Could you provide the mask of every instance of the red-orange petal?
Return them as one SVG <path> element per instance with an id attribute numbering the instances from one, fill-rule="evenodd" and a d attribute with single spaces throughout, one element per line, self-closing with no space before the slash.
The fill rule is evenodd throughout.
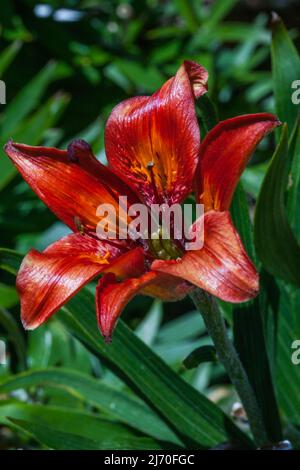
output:
<path id="1" fill-rule="evenodd" d="M 141 294 L 160 299 L 165 302 L 174 302 L 182 299 L 195 288 L 194 286 L 180 278 L 177 278 L 171 275 L 163 273 L 159 273 L 159 276 L 153 279 L 152 282 L 141 290 Z"/>
<path id="2" fill-rule="evenodd" d="M 20 297 L 22 322 L 26 328 L 33 329 L 43 323 L 71 298 L 82 287 L 97 275 L 108 270 L 112 270 L 119 276 L 124 277 L 141 272 L 141 263 L 143 266 L 143 257 L 141 248 L 124 254 L 122 250 L 104 241 L 98 240 L 87 235 L 71 234 L 49 246 L 45 251 L 41 253 L 32 249 L 23 260 L 17 278 L 17 287 Z"/>
<path id="3" fill-rule="evenodd" d="M 88 227 L 94 230 L 100 219 L 96 214 L 97 208 L 100 204 L 105 204 L 109 203 L 118 209 L 118 195 L 127 196 L 129 203 L 138 201 L 129 188 L 115 175 L 111 171 L 96 160 L 88 146 L 84 141 L 77 140 L 70 144 L 68 151 L 59 150 L 54 148 L 36 147 L 10 142 L 5 146 L 5 151 L 25 180 L 42 201 L 54 212 L 56 216 L 69 226 L 74 231 L 78 231 L 79 226 Z"/>
<path id="4" fill-rule="evenodd" d="M 99 328 L 106 342 L 110 342 L 113 330 L 122 311 L 130 300 L 139 293 L 139 291 L 157 277 L 157 274 L 153 272 L 148 272 L 138 278 L 128 279 L 122 282 L 117 282 L 116 276 L 112 273 L 105 274 L 99 281 L 96 290 L 96 309 Z"/>
<path id="5" fill-rule="evenodd" d="M 99 328 L 106 341 L 110 342 L 112 334 L 118 319 L 122 311 L 130 300 L 137 294 L 141 294 L 158 297 L 168 301 L 172 301 L 179 300 L 185 296 L 191 289 L 189 285 L 176 277 L 156 272 L 150 271 L 145 273 L 138 278 L 131 278 L 118 283 L 116 277 L 113 273 L 105 274 L 99 281 L 96 291 L 96 309 Z"/>
<path id="6" fill-rule="evenodd" d="M 204 204 L 206 210 L 212 209 L 221 211 L 229 208 L 235 188 L 242 173 L 256 147 L 263 137 L 273 129 L 280 124 L 276 116 L 265 113 L 240 116 L 220 122 L 207 135 L 201 144 L 200 149 L 200 155 L 198 168 L 196 174 L 196 184 L 199 202 Z"/>
<path id="7" fill-rule="evenodd" d="M 181 259 L 169 261 L 155 260 L 152 264 L 151 269 L 179 277 L 207 291 L 223 300 L 231 302 L 242 302 L 250 299 L 256 296 L 259 288 L 258 279 L 258 275 L 254 266 L 248 257 L 245 251 L 239 236 L 232 223 L 229 212 L 221 212 L 211 211 L 204 214 L 204 216 L 197 220 L 191 230 L 200 230 L 204 222 L 204 244 L 202 250 L 187 251 Z"/>
<path id="8" fill-rule="evenodd" d="M 193 177 L 197 166 L 200 144 L 200 135 L 194 105 L 194 99 L 206 92 L 206 86 L 208 75 L 206 70 L 196 63 L 186 61 L 179 69 L 176 75 L 165 83 L 159 90 L 150 97 L 136 97 L 125 101 L 114 108 L 107 122 L 105 133 L 105 144 L 107 157 L 110 165 L 118 175 L 124 179 L 138 194 L 147 204 L 167 202 L 172 203 L 180 202 L 192 191 Z"/>
<path id="9" fill-rule="evenodd" d="M 110 273 L 115 275 L 118 280 L 122 280 L 130 278 L 135 277 L 141 276 L 145 271 L 145 258 L 143 249 L 140 247 L 136 247 L 138 248 L 131 249 L 120 256 L 108 266 L 103 270 L 103 273 Z"/>

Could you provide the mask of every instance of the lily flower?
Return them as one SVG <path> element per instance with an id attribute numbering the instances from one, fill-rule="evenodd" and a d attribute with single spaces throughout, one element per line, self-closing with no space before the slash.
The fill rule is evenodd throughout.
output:
<path id="1" fill-rule="evenodd" d="M 185 61 L 174 76 L 151 96 L 141 96 L 126 100 L 114 108 L 107 122 L 105 133 L 105 147 L 109 167 L 104 166 L 95 158 L 89 145 L 81 140 L 72 141 L 67 150 L 30 146 L 9 141 L 5 147 L 5 151 L 26 181 L 37 195 L 73 232 L 45 249 L 42 253 L 32 249 L 24 258 L 17 277 L 17 287 L 21 302 L 21 316 L 25 328 L 33 329 L 45 322 L 83 286 L 101 274 L 96 290 L 96 310 L 99 327 L 105 339 L 109 341 L 121 311 L 136 294 L 143 294 L 169 301 L 179 300 L 197 286 L 219 298 L 231 302 L 244 302 L 256 296 L 259 288 L 258 275 L 242 244 L 241 240 L 230 218 L 229 209 L 234 191 L 241 174 L 257 145 L 266 134 L 280 124 L 275 115 L 264 113 L 240 116 L 221 122 L 209 132 L 200 145 L 200 133 L 195 110 L 195 100 L 207 91 L 208 72 L 195 62 Z M 119 196 L 127 196 L 128 205 L 138 202 L 148 205 L 182 203 L 195 188 L 197 202 L 204 204 L 205 212 L 191 227 L 191 233 L 204 229 L 204 245 L 200 250 L 186 251 L 184 242 L 179 245 L 172 240 L 161 242 L 134 240 L 101 240 L 96 236 L 97 206 L 108 203 L 117 208 Z M 119 211 L 119 219 L 125 216 Z"/>

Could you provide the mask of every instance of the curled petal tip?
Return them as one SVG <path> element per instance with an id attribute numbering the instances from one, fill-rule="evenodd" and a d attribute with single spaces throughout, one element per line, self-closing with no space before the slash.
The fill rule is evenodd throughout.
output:
<path id="1" fill-rule="evenodd" d="M 103 338 L 104 336 L 104 340 L 106 344 L 111 344 L 112 342 L 112 337 L 109 335 L 104 335 Z"/>
<path id="2" fill-rule="evenodd" d="M 4 144 L 3 148 L 6 153 L 8 153 L 9 149 L 13 146 L 13 140 L 11 139 L 9 139 L 5 145 Z"/>
<path id="3" fill-rule="evenodd" d="M 281 20 L 281 19 L 279 15 L 274 11 L 273 10 L 270 14 L 270 24 L 271 28 L 275 26 L 282 21 Z"/>
<path id="4" fill-rule="evenodd" d="M 245 301 L 250 300 L 254 298 L 259 294 L 260 288 L 259 279 L 259 275 L 257 271 L 254 279 L 253 280 L 252 291 L 249 295 L 249 299 L 245 299 Z"/>
<path id="5" fill-rule="evenodd" d="M 23 318 L 21 318 L 21 321 L 24 329 L 28 331 L 31 331 L 37 328 L 38 325 L 32 324 L 28 322 Z"/>
<path id="6" fill-rule="evenodd" d="M 273 122 L 274 126 L 275 127 L 279 126 L 283 124 L 281 120 L 279 119 L 277 115 L 273 114 L 269 114 L 269 116 L 266 112 L 266 117 L 270 116 L 269 117 L 269 119 Z"/>
<path id="7" fill-rule="evenodd" d="M 92 154 L 92 150 L 90 146 L 85 140 L 81 139 L 75 139 L 68 145 L 67 150 L 67 156 L 69 161 L 72 162 L 78 162 L 81 156 L 83 156 L 87 154 Z"/>
<path id="8" fill-rule="evenodd" d="M 185 60 L 184 65 L 186 71 L 188 75 L 193 89 L 194 97 L 197 99 L 208 91 L 208 79 L 209 75 L 207 71 L 204 67 L 197 63 L 193 61 Z"/>

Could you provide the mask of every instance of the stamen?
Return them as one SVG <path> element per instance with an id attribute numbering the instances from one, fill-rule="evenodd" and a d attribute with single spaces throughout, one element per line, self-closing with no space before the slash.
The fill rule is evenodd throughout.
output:
<path id="1" fill-rule="evenodd" d="M 175 259 L 179 256 L 183 254 L 182 253 L 178 246 L 176 246 L 175 241 L 174 241 L 170 239 L 162 239 L 162 244 L 164 249 L 171 259 Z"/>
<path id="2" fill-rule="evenodd" d="M 105 255 L 101 257 L 100 256 L 98 260 L 99 264 L 109 264 L 109 259 L 111 255 L 112 254 L 108 251 L 104 254 Z"/>
<path id="3" fill-rule="evenodd" d="M 167 260 L 176 259 L 181 259 L 179 256 L 183 255 L 182 254 L 181 250 L 177 247 L 175 241 L 171 239 L 166 239 L 162 238 L 163 234 L 161 226 L 157 232 L 152 233 L 151 237 L 149 241 L 149 247 L 151 252 L 153 256 L 157 258 Z"/>
<path id="4" fill-rule="evenodd" d="M 85 229 L 84 225 L 78 216 L 74 216 L 74 221 L 76 228 L 80 234 L 84 235 L 85 231 Z"/>
<path id="5" fill-rule="evenodd" d="M 155 165 L 156 164 L 152 161 L 151 161 L 147 163 L 146 167 L 148 170 L 150 174 L 152 188 L 153 190 L 154 196 L 157 202 L 160 203 L 161 201 L 161 199 L 156 186 L 155 177 L 153 169 Z"/>

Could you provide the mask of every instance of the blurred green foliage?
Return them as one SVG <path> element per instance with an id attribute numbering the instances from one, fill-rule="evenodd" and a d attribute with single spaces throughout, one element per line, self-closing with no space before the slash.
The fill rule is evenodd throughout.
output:
<path id="1" fill-rule="evenodd" d="M 273 39 L 273 76 L 271 70 L 271 31 L 269 25 L 269 12 L 276 2 L 261 2 L 257 10 L 249 7 L 251 2 L 184 0 L 146 0 L 116 1 L 70 0 L 41 3 L 29 0 L 1 0 L 0 25 L 0 79 L 6 82 L 7 104 L 0 107 L 0 147 L 10 138 L 27 144 L 65 147 L 71 139 L 79 136 L 89 142 L 98 158 L 105 163 L 103 134 L 106 119 L 115 104 L 134 95 L 152 93 L 175 72 L 184 59 L 192 59 L 204 65 L 209 71 L 209 103 L 215 104 L 220 119 L 242 114 L 265 111 L 279 112 L 281 120 L 289 120 L 290 130 L 295 120 L 278 101 L 278 89 L 284 89 L 286 103 L 290 76 L 282 73 L 278 44 L 290 48 L 290 41 Z M 166 446 L 211 447 L 228 438 L 226 421 L 220 407 L 229 414 L 236 397 L 220 364 L 209 361 L 213 351 L 200 316 L 193 309 L 189 300 L 165 305 L 147 298 L 137 298 L 128 306 L 122 318 L 135 330 L 137 339 L 122 322 L 112 350 L 107 351 L 98 333 L 83 327 L 94 322 L 85 306 L 92 302 L 88 287 L 75 302 L 37 331 L 25 333 L 20 325 L 18 299 L 14 285 L 16 268 L 21 260 L 6 250 L 0 257 L 1 274 L 0 293 L 0 338 L 5 340 L 9 354 L 6 366 L 0 366 L 0 447 L 100 448 L 153 449 Z M 300 406 L 298 390 L 300 382 L 299 369 L 290 364 L 289 356 L 292 339 L 300 338 L 300 324 L 296 317 L 300 291 L 282 281 L 265 274 L 265 284 L 259 301 L 239 311 L 226 304 L 221 305 L 229 326 L 233 328 L 237 346 L 261 404 L 266 405 L 265 420 L 276 436 L 281 436 L 277 405 L 277 398 L 285 435 L 292 436 L 294 446 L 299 446 Z M 0 246 L 24 253 L 33 247 L 40 250 L 66 233 L 66 229 L 32 193 L 1 150 L 0 161 Z M 260 146 L 242 177 L 245 194 L 241 186 L 233 205 L 233 217 L 250 254 L 255 257 L 251 229 L 253 209 L 274 148 L 274 136 L 269 136 Z M 298 243 L 300 239 L 298 209 L 300 172 L 298 140 L 289 148 L 294 186 L 289 185 L 287 217 Z M 286 2 L 282 13 L 297 47 L 296 3 Z M 202 133 L 210 127 L 211 111 L 205 97 L 197 106 Z M 157 391 L 174 394 L 174 382 L 178 398 L 168 406 Z M 285 205 L 286 183 L 277 174 L 276 185 Z M 265 269 L 272 273 L 271 252 L 266 252 Z M 192 368 L 183 366 L 183 360 L 195 350 L 192 360 Z M 232 423 L 232 433 L 251 446 Z M 83 326 L 76 324 L 76 311 L 83 315 Z M 206 396 L 217 403 L 218 408 L 207 402 Z M 294 71 L 297 59 L 287 65 Z M 255 216 L 262 221 L 263 230 L 264 212 Z M 150 389 L 156 372 L 158 382 Z M 133 362 L 126 370 L 126 357 Z M 293 54 L 282 52 L 287 61 Z M 164 360 L 170 367 L 165 366 L 154 353 Z M 181 423 L 178 409 L 186 419 Z M 295 128 L 293 136 L 299 136 L 299 128 Z M 198 428 L 193 429 L 193 415 Z M 258 237 L 255 246 L 262 246 Z"/>

